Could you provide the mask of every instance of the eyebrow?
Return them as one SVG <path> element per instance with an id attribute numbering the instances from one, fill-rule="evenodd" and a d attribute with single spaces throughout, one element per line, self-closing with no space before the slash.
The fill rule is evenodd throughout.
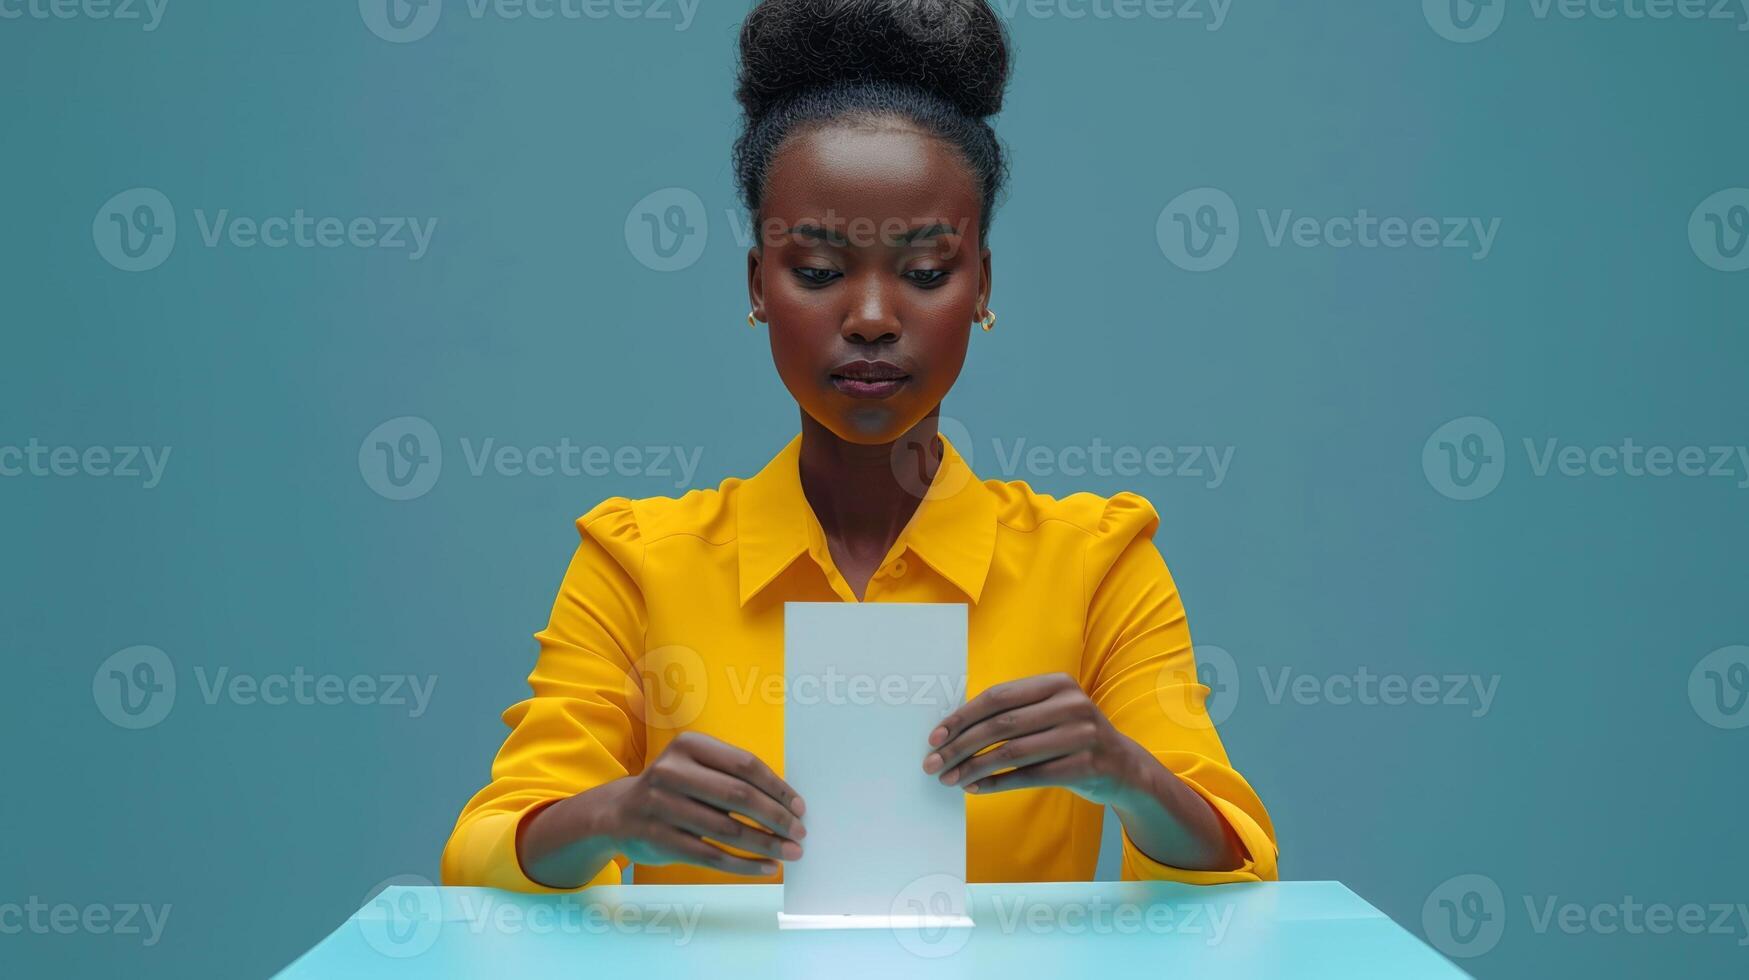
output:
<path id="1" fill-rule="evenodd" d="M 842 233 L 811 224 L 801 224 L 787 229 L 791 235 L 823 240 L 832 245 L 843 247 L 848 245 L 848 240 Z M 909 230 L 900 235 L 898 244 L 910 244 L 919 239 L 958 232 L 951 224 L 938 222 Z"/>

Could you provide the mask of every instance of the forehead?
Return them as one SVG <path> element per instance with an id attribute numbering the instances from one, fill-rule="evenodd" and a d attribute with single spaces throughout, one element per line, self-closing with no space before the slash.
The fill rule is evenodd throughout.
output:
<path id="1" fill-rule="evenodd" d="M 770 165 L 762 208 L 766 218 L 793 221 L 805 218 L 838 222 L 847 219 L 900 220 L 946 219 L 958 227 L 977 220 L 980 203 L 972 173 L 961 155 L 941 139 L 900 124 L 881 122 L 874 125 L 835 124 L 803 130 L 787 140 Z"/>

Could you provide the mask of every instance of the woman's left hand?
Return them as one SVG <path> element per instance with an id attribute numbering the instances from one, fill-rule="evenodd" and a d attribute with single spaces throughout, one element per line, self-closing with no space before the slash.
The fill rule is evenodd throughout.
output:
<path id="1" fill-rule="evenodd" d="M 1097 804 L 1117 803 L 1138 785 L 1141 759 L 1157 764 L 1135 741 L 1117 730 L 1069 674 L 1055 673 L 1024 678 L 992 686 L 947 716 L 927 737 L 932 750 L 922 762 L 925 773 L 940 773 L 940 782 L 980 794 L 1043 786 L 1064 787 Z"/>

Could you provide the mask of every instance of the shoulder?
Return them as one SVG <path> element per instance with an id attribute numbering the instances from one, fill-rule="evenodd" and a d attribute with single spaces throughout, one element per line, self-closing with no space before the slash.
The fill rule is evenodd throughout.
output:
<path id="1" fill-rule="evenodd" d="M 1106 496 L 1084 491 L 1060 497 L 1036 491 L 1023 481 L 986 480 L 983 484 L 997 499 L 997 522 L 1010 531 L 1025 533 L 1069 529 L 1080 532 L 1090 547 L 1105 542 L 1125 542 L 1138 536 L 1151 538 L 1159 522 L 1158 512 L 1146 497 L 1128 490 Z"/>
<path id="2" fill-rule="evenodd" d="M 696 488 L 678 496 L 651 496 L 638 498 L 614 496 L 603 499 L 576 520 L 577 529 L 583 537 L 598 541 L 611 549 L 642 549 L 677 535 L 700 539 L 713 544 L 727 543 L 735 537 L 735 507 L 744 481 L 740 478 L 727 478 L 714 488 Z"/>
<path id="3" fill-rule="evenodd" d="M 1153 503 L 1138 493 L 1122 491 L 1106 496 L 1082 491 L 1059 497 L 1034 491 L 1023 481 L 986 481 L 986 485 L 998 498 L 998 526 L 1014 532 L 1058 539 L 1047 547 L 1079 554 L 1082 592 L 1090 598 L 1101 583 L 1113 583 L 1109 588 L 1127 588 L 1138 583 L 1170 578 L 1161 555 L 1152 540 L 1160 520 Z"/>

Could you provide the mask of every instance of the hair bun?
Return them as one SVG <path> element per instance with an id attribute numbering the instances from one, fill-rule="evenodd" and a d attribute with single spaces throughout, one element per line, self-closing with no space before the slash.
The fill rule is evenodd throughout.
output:
<path id="1" fill-rule="evenodd" d="M 971 116 L 982 119 L 1000 112 L 1009 75 L 1009 47 L 1006 29 L 986 0 L 762 0 L 745 20 L 739 37 L 740 61 L 736 98 L 749 118 L 759 118 L 787 96 L 799 90 L 842 82 L 882 81 L 913 85 L 938 95 Z"/>

